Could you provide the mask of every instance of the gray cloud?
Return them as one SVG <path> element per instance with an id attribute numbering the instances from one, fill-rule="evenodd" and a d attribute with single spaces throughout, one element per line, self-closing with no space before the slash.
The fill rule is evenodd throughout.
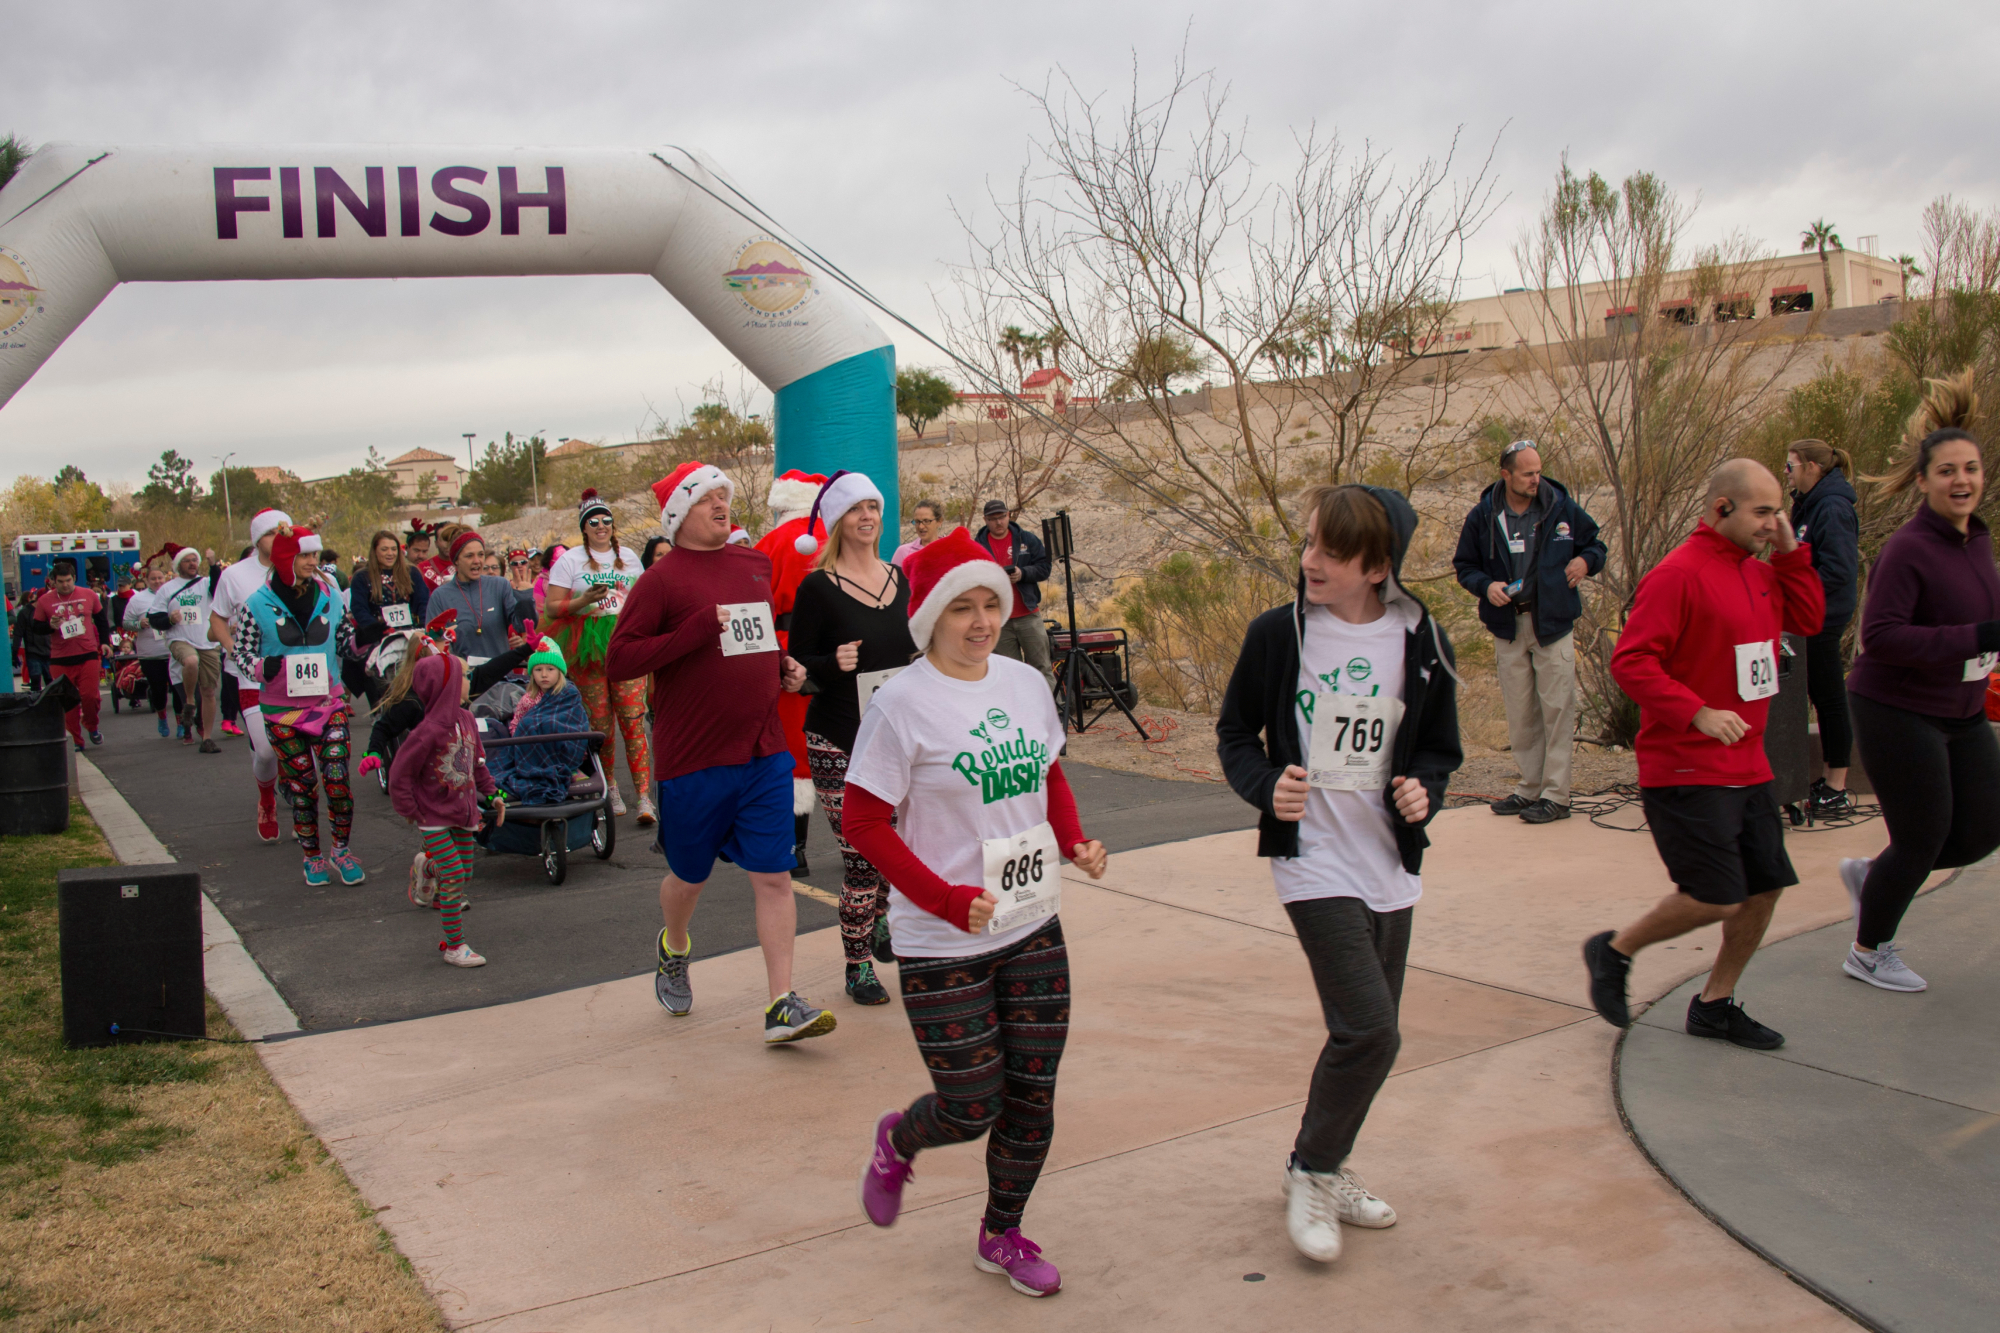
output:
<path id="1" fill-rule="evenodd" d="M 1136 3 L 662 5 L 573 3 L 11 6 L 6 21 L 12 64 L 1 126 L 33 140 L 691 145 L 707 150 L 777 216 L 919 322 L 931 322 L 931 290 L 965 249 L 951 203 L 977 211 L 988 181 L 1011 181 L 1035 124 L 1015 82 L 1038 86 L 1059 63 L 1085 87 L 1121 90 L 1135 58 L 1155 82 L 1186 36 L 1191 62 L 1227 80 L 1261 157 L 1280 160 L 1290 127 L 1312 121 L 1411 160 L 1439 151 L 1459 125 L 1476 151 L 1501 134 L 1496 162 L 1507 199 L 1467 263 L 1472 292 L 1514 281 L 1509 245 L 1538 202 L 1561 154 L 1614 177 L 1645 167 L 1702 202 L 1697 229 L 1715 236 L 1739 230 L 1789 250 L 1802 224 L 1824 214 L 1849 238 L 1879 233 L 1886 253 L 1918 246 L 1917 212 L 1941 191 L 2000 203 L 1984 134 L 1997 94 L 1986 66 L 2000 16 L 1973 5 L 1740 6 L 1200 4 L 1174 16 Z M 311 476 L 357 462 L 366 448 L 462 447 L 461 430 L 618 437 L 732 364 L 690 318 L 647 279 L 580 278 L 162 286 L 119 290 L 0 415 L 0 447 L 16 472 L 75 461 L 96 477 L 137 481 L 162 448 L 290 466 Z M 915 363 L 938 358 L 905 335 L 898 354 Z"/>

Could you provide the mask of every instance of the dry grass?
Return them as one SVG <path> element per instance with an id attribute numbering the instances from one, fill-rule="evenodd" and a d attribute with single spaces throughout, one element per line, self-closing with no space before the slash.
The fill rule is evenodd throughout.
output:
<path id="1" fill-rule="evenodd" d="M 74 1053 L 61 1046 L 55 991 L 54 868 L 110 861 L 104 845 L 79 808 L 62 838 L 0 840 L 0 886 L 7 928 L 0 938 L 0 1002 L 8 1019 L 0 1052 L 0 1086 L 10 1103 L 0 1131 L 0 1326 L 24 1330 L 367 1330 L 382 1333 L 445 1328 L 435 1307 L 322 1145 L 309 1133 L 248 1045 L 163 1044 Z M 211 1000 L 207 1031 L 218 1038 L 236 1035 Z"/>

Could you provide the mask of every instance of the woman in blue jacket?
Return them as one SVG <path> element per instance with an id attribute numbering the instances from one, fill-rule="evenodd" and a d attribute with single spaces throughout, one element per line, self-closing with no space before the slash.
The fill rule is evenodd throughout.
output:
<path id="1" fill-rule="evenodd" d="M 1820 575 L 1827 602 L 1821 633 L 1806 640 L 1807 694 L 1817 715 L 1825 768 L 1825 775 L 1813 782 L 1809 797 L 1815 815 L 1842 814 L 1850 808 L 1846 787 L 1852 740 L 1841 647 L 1843 635 L 1857 608 L 1859 561 L 1857 498 L 1849 480 L 1853 470 L 1850 455 L 1815 439 L 1802 439 L 1789 444 L 1786 471 L 1795 498 L 1790 516 L 1797 540 L 1809 544 L 1813 569 Z"/>

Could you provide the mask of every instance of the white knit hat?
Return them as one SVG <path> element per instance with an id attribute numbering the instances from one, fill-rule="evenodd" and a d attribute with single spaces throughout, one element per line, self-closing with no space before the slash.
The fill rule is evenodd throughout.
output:
<path id="1" fill-rule="evenodd" d="M 857 471 L 838 470 L 822 487 L 813 503 L 811 519 L 823 524 L 823 531 L 832 532 L 847 511 L 863 500 L 874 499 L 879 505 L 884 503 L 882 494 L 869 477 Z M 794 540 L 795 551 L 803 555 L 811 555 L 819 549 L 819 543 L 812 533 L 813 522 L 809 522 L 807 530 Z"/>
<path id="2" fill-rule="evenodd" d="M 986 548 L 976 543 L 962 526 L 908 556 L 904 567 L 911 584 L 909 623 L 910 634 L 919 652 L 927 652 L 932 632 L 944 608 L 956 598 L 977 587 L 988 587 L 999 597 L 1004 611 L 1012 609 L 1014 588 L 1005 571 Z"/>
<path id="3" fill-rule="evenodd" d="M 694 461 L 682 465 L 667 477 L 653 484 L 652 490 L 661 506 L 663 531 L 669 542 L 674 542 L 679 528 L 696 502 L 709 492 L 719 487 L 726 489 L 733 504 L 734 488 L 728 476 L 712 465 Z"/>

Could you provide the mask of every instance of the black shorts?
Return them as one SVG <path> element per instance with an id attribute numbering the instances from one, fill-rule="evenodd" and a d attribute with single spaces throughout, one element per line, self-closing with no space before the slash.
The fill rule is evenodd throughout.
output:
<path id="1" fill-rule="evenodd" d="M 1799 883 L 1785 848 L 1783 817 L 1773 794 L 1773 783 L 1745 787 L 1683 786 L 1641 788 L 1642 804 L 1655 845 L 1678 890 L 1699 901 L 1714 905 L 1738 905 L 1750 897 Z"/>

